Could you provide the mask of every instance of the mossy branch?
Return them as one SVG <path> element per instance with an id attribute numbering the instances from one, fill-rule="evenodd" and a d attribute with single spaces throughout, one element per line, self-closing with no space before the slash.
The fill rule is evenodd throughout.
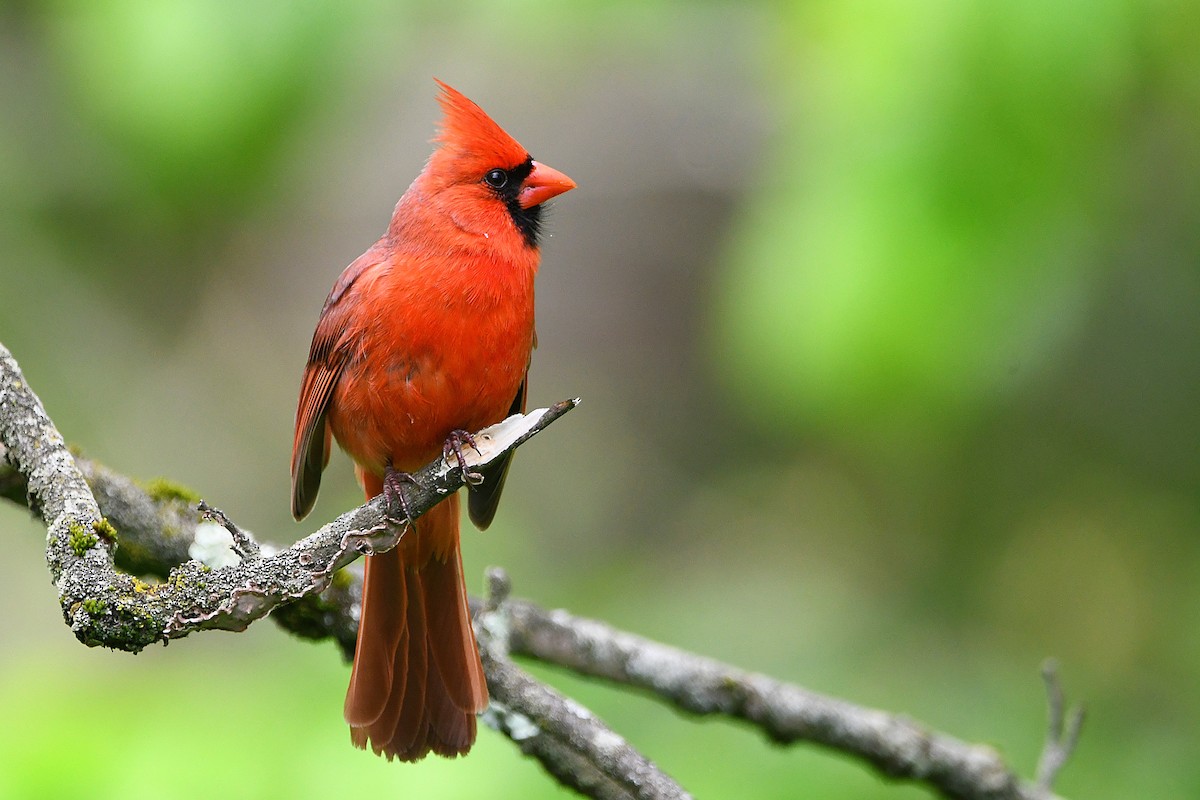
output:
<path id="1" fill-rule="evenodd" d="M 184 543 L 194 540 L 195 524 L 184 509 L 195 498 L 186 491 L 159 481 L 141 489 L 92 464 L 87 466 L 98 484 L 95 496 L 40 402 L 26 384 L 13 356 L 0 344 L 0 441 L 6 449 L 6 459 L 25 479 L 30 508 L 41 517 L 48 527 L 47 561 L 65 619 L 81 642 L 131 652 L 203 629 L 241 630 L 282 604 L 319 594 L 330 586 L 337 571 L 365 553 L 385 551 L 395 546 L 407 527 L 389 522 L 382 496 L 346 514 L 293 545 L 269 557 L 245 558 L 239 564 L 215 569 L 187 557 Z M 572 400 L 491 426 L 477 435 L 482 453 L 470 461 L 479 466 L 519 446 L 577 404 Z M 416 483 L 403 487 L 408 509 L 415 520 L 463 484 L 461 470 L 450 469 L 441 457 L 415 474 Z M 129 562 L 157 576 L 170 569 L 161 583 L 150 584 L 117 569 L 117 555 L 125 550 L 133 554 Z M 159 525 L 150 536 L 120 537 L 135 520 Z M 102 513 L 98 500 L 112 500 L 109 516 Z"/>

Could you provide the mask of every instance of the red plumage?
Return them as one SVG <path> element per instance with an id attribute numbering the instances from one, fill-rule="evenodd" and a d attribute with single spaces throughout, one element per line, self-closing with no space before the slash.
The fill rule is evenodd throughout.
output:
<path id="1" fill-rule="evenodd" d="M 321 312 L 301 386 L 292 459 L 292 512 L 299 520 L 315 501 L 332 436 L 352 458 L 367 498 L 380 493 L 387 470 L 412 471 L 435 459 L 455 430 L 475 431 L 524 409 L 526 373 L 534 343 L 534 281 L 539 261 L 537 242 L 542 202 L 575 186 L 566 176 L 537 162 L 473 102 L 440 81 L 443 118 L 436 152 L 397 204 L 386 234 L 341 273 Z M 467 608 L 460 556 L 458 498 L 454 495 L 425 515 L 392 551 L 367 558 L 359 638 L 344 712 L 355 744 L 401 760 L 416 760 L 431 752 L 449 756 L 466 753 L 475 739 L 475 715 L 487 705 L 487 691 Z M 468 510 L 478 526 L 486 527 L 495 511 L 508 466 L 507 459 L 488 468 L 483 485 L 472 489 Z"/>

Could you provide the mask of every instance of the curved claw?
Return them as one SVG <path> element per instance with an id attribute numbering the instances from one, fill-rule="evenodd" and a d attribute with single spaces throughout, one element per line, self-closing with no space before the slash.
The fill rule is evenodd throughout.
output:
<path id="1" fill-rule="evenodd" d="M 465 483 L 470 486 L 476 486 L 482 483 L 484 479 L 483 474 L 476 470 L 472 470 L 467 464 L 464 457 L 464 444 L 475 450 L 477 454 L 483 455 L 477 445 L 474 435 L 468 431 L 461 429 L 454 429 L 448 436 L 443 448 L 443 457 L 449 464 L 449 458 L 452 453 L 455 457 L 458 465 L 462 472 L 462 477 Z"/>
<path id="2" fill-rule="evenodd" d="M 403 492 L 403 485 L 407 484 L 423 488 L 419 481 L 410 473 L 395 470 L 390 461 L 385 464 L 385 472 L 383 482 L 383 495 L 388 508 L 387 520 L 394 525 L 410 525 L 413 521 L 412 510 Z M 397 518 L 392 512 L 395 505 L 399 505 L 404 518 Z"/>

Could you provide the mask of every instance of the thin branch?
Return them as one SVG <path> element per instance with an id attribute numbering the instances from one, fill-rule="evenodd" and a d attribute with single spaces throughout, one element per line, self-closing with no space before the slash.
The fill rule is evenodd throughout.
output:
<path id="1" fill-rule="evenodd" d="M 1073 753 L 1078 742 L 1086 710 L 1081 706 L 1076 706 L 1067 711 L 1058 673 L 1057 662 L 1048 658 L 1041 669 L 1047 695 L 1048 717 L 1048 727 L 1043 749 L 1037 769 L 1036 784 L 1047 791 L 1052 787 L 1059 772 Z"/>
<path id="2" fill-rule="evenodd" d="M 691 795 L 584 707 L 539 682 L 514 665 L 508 657 L 509 634 L 507 612 L 508 578 L 501 569 L 489 569 L 489 594 L 484 613 L 476 617 L 476 629 L 491 699 L 483 721 L 508 736 L 525 754 L 537 758 L 546 770 L 564 784 L 587 796 L 609 800 L 690 800 Z"/>
<path id="3" fill-rule="evenodd" d="M 240 528 L 227 517 L 224 512 L 208 505 L 202 498 L 197 506 L 197 510 L 204 520 L 215 522 L 223 528 L 230 534 L 232 541 L 232 551 L 243 561 L 254 561 L 262 558 L 262 548 L 251 536 Z"/>
<path id="4" fill-rule="evenodd" d="M 562 610 L 547 611 L 528 601 L 510 600 L 504 606 L 510 652 L 563 666 L 584 674 L 643 689 L 684 711 L 700 715 L 718 714 L 749 722 L 777 744 L 809 742 L 856 755 L 891 777 L 925 782 L 947 797 L 977 800 L 1050 800 L 1055 797 L 1048 785 L 1025 783 L 989 746 L 973 744 L 928 729 L 910 719 L 824 695 L 612 628 L 603 622 L 574 616 Z"/>

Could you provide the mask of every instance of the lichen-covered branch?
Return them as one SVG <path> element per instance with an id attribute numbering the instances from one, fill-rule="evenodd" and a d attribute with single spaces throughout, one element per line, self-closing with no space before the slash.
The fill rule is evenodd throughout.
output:
<path id="1" fill-rule="evenodd" d="M 947 797 L 986 800 L 1051 800 L 1053 780 L 1074 749 L 1082 716 L 1078 711 L 1066 721 L 1056 677 L 1047 672 L 1051 724 L 1037 783 L 1024 782 L 992 749 L 927 729 L 912 720 L 819 694 L 627 633 L 604 624 L 508 597 L 507 579 L 493 570 L 489 601 L 471 601 L 492 702 L 483 720 L 507 736 L 563 784 L 594 798 L 685 798 L 690 795 L 587 710 L 530 677 L 510 660 L 510 655 L 525 656 L 647 691 L 690 714 L 721 714 L 747 722 L 778 743 L 813 742 L 862 759 L 889 776 L 924 783 Z M 270 611 L 278 624 L 308 638 L 334 638 L 347 656 L 353 653 L 360 579 L 338 568 L 356 558 L 360 549 L 391 547 L 403 531 L 385 525 L 381 498 L 352 511 L 279 554 L 254 559 L 253 541 L 242 542 L 243 562 L 214 570 L 188 559 L 188 551 L 196 537 L 196 495 L 162 480 L 143 485 L 85 459 L 73 459 L 8 352 L 0 344 L 0 497 L 27 504 L 47 522 L 47 557 L 66 619 L 82 642 L 132 650 L 205 628 L 241 629 Z M 460 473 L 437 463 L 419 477 L 427 492 L 414 489 L 407 499 L 416 514 L 461 485 Z M 527 417 L 518 436 L 511 429 L 498 440 L 514 448 L 574 405 L 573 401 Z M 153 586 L 116 569 L 166 578 Z"/>
<path id="2" fill-rule="evenodd" d="M 393 548 L 407 527 L 390 523 L 381 496 L 346 514 L 296 544 L 268 557 L 247 557 L 235 565 L 214 569 L 191 559 L 172 567 L 163 582 L 151 585 L 116 569 L 115 553 L 121 550 L 114 520 L 104 516 L 84 477 L 36 395 L 28 388 L 13 356 L 0 344 L 0 439 L 7 461 L 25 478 L 30 508 L 48 524 L 47 559 L 65 619 L 81 642 L 135 652 L 155 642 L 178 638 L 202 629 L 242 630 L 283 603 L 323 592 L 331 583 L 336 572 L 362 554 Z M 161 575 L 166 564 L 151 568 L 158 545 L 150 541 L 163 531 L 177 531 L 185 526 L 170 510 L 148 506 L 148 495 L 123 482 L 102 479 L 100 496 L 112 502 L 114 517 L 124 524 L 136 517 L 160 526 L 149 539 L 133 544 L 134 560 L 147 571 Z M 476 434 L 479 450 L 471 465 L 481 465 L 516 447 L 576 405 L 574 400 L 505 421 Z M 408 508 L 415 519 L 462 486 L 462 473 L 438 459 L 414 475 L 417 481 L 404 487 Z M 162 546 L 173 561 L 179 561 L 181 537 L 168 534 Z M 254 550 L 242 544 L 244 554 Z"/>
<path id="3" fill-rule="evenodd" d="M 76 465 L 90 488 L 104 517 L 118 533 L 119 544 L 115 553 L 115 564 L 119 571 L 142 577 L 167 579 L 172 570 L 187 562 L 202 518 L 197 508 L 202 498 L 184 486 L 159 478 L 144 482 L 135 480 L 77 454 Z M 350 570 L 335 573 L 330 585 L 320 593 L 307 595 L 280 606 L 271 613 L 271 619 L 293 633 L 311 639 L 335 638 L 347 660 L 353 657 L 357 631 L 356 603 L 361 595 L 361 579 Z M 21 473 L 0 461 L 0 496 L 22 505 L 29 503 L 27 480 Z"/>

